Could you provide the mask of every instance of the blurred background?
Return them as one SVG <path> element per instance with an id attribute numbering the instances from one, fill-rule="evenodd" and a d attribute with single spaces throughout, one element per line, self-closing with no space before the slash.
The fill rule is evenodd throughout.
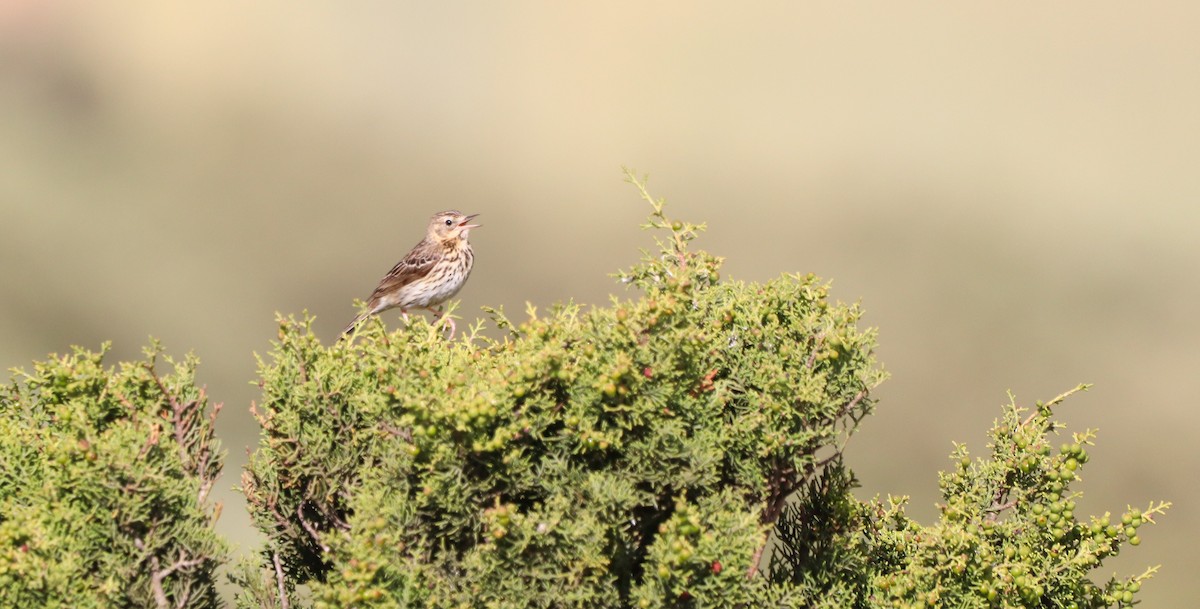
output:
<path id="1" fill-rule="evenodd" d="M 650 188 L 676 216 L 710 222 L 699 245 L 728 258 L 724 276 L 760 282 L 792 271 L 832 277 L 837 300 L 861 300 L 880 336 L 879 356 L 893 376 L 877 393 L 880 406 L 848 448 L 866 497 L 879 493 L 912 495 L 912 514 L 928 524 L 935 516 L 938 472 L 956 440 L 983 454 L 987 430 L 1011 389 L 1025 405 L 1088 381 L 1097 387 L 1060 409 L 1072 428 L 1099 427 L 1099 442 L 1083 475 L 1081 516 L 1167 499 L 1176 506 L 1138 546 L 1097 573 L 1132 575 L 1150 563 L 1166 565 L 1141 597 L 1154 607 L 1193 599 L 1200 452 L 1196 451 L 1200 270 L 1200 4 L 1094 2 L 977 4 L 857 3 L 561 3 L 259 2 L 140 3 L 0 0 L 0 366 L 25 366 L 51 352 L 114 340 L 113 360 L 135 358 L 152 335 L 178 356 L 192 349 L 202 360 L 200 379 L 225 406 L 219 431 L 228 450 L 222 528 L 247 553 L 257 543 L 234 487 L 257 430 L 247 408 L 256 397 L 254 354 L 269 351 L 275 312 L 316 314 L 316 332 L 331 342 L 384 272 L 420 238 L 429 214 L 448 207 L 483 215 L 472 237 L 478 261 L 458 312 L 467 320 L 480 316 L 479 306 L 503 306 L 518 319 L 526 301 L 542 306 L 567 298 L 596 305 L 624 291 L 606 275 L 633 262 L 651 239 L 635 227 L 649 209 L 621 179 L 621 164 L 650 174 Z"/>

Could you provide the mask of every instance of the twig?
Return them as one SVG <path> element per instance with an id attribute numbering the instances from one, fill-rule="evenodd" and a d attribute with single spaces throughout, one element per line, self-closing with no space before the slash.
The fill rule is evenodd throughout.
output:
<path id="1" fill-rule="evenodd" d="M 152 447 L 158 443 L 161 431 L 161 427 L 156 423 L 151 425 L 151 427 L 149 436 L 143 446 L 140 450 L 138 456 L 138 461 L 141 461 L 148 453 Z"/>
<path id="2" fill-rule="evenodd" d="M 402 439 L 408 442 L 412 442 L 413 438 L 412 431 L 411 429 L 403 429 L 397 426 L 391 424 L 386 421 L 380 424 L 381 430 L 391 435 Z"/>
<path id="3" fill-rule="evenodd" d="M 306 531 L 324 552 L 328 553 L 331 548 L 322 542 L 317 531 L 315 529 L 305 518 L 303 514 L 303 502 L 300 502 L 297 508 L 297 516 L 302 526 Z"/>
<path id="4" fill-rule="evenodd" d="M 1011 491 L 1009 487 L 1001 485 L 995 492 L 992 503 L 989 507 L 984 510 L 987 514 L 986 520 L 990 522 L 995 522 L 998 518 L 1000 513 L 1016 506 L 1019 502 L 1019 498 L 1014 497 L 1010 500 L 1007 500 Z"/>
<path id="5" fill-rule="evenodd" d="M 814 345 L 806 362 L 805 367 L 809 369 L 813 368 L 818 351 L 824 340 L 824 332 L 820 332 L 814 338 Z"/>
<path id="6" fill-rule="evenodd" d="M 1007 489 L 1000 489 L 1004 494 L 998 494 L 992 505 L 985 509 L 985 512 L 988 512 L 987 521 L 992 522 L 996 521 L 1001 513 L 1016 506 L 1019 502 L 1017 497 L 1003 503 L 999 503 L 1007 494 Z"/>
<path id="7" fill-rule="evenodd" d="M 845 445 L 843 442 L 843 445 L 837 448 L 832 454 L 813 463 L 808 469 L 808 473 L 805 478 L 807 479 L 816 473 L 816 471 L 823 468 L 836 459 L 841 458 Z"/>
<path id="8" fill-rule="evenodd" d="M 289 609 L 289 603 L 286 592 L 285 581 L 284 575 L 278 551 L 272 551 L 272 561 L 274 565 L 280 601 L 280 609 Z"/>
<path id="9" fill-rule="evenodd" d="M 145 368 L 149 373 L 162 394 L 165 396 L 172 410 L 172 422 L 174 430 L 174 435 L 178 446 L 179 456 L 184 467 L 190 469 L 191 460 L 188 455 L 186 449 L 185 437 L 182 418 L 185 406 L 181 405 L 168 390 L 154 369 L 152 365 L 146 365 Z"/>
<path id="10" fill-rule="evenodd" d="M 137 407 L 132 404 L 124 395 L 117 391 L 113 391 L 113 395 L 125 406 L 132 412 L 136 412 Z"/>
<path id="11" fill-rule="evenodd" d="M 758 572 L 758 567 L 760 560 L 769 540 L 770 534 L 768 531 L 764 536 L 763 542 L 758 547 L 752 557 L 751 564 L 747 574 L 747 578 L 753 578 Z"/>
<path id="12" fill-rule="evenodd" d="M 200 449 L 200 464 L 196 472 L 201 481 L 200 487 L 197 498 L 199 503 L 204 503 L 215 481 L 217 476 L 209 477 L 208 472 L 210 462 L 212 455 L 212 448 L 206 437 L 202 438 L 199 443 Z M 215 427 L 216 423 L 216 419 L 223 405 L 222 403 L 215 403 L 209 416 L 208 435 L 211 438 L 212 431 Z M 200 403 L 204 403 L 202 399 Z M 217 474 L 219 477 L 219 470 Z"/>
<path id="13" fill-rule="evenodd" d="M 157 607 L 162 608 L 169 607 L 168 599 L 162 584 L 165 579 L 177 571 L 194 567 L 204 563 L 207 560 L 203 557 L 188 559 L 184 550 L 180 549 L 178 558 L 173 564 L 161 569 L 161 564 L 157 556 L 152 555 L 150 559 L 151 569 L 151 586 Z M 145 547 L 141 539 L 135 539 L 134 543 L 137 548 L 144 551 Z M 177 606 L 182 607 L 190 594 L 185 596 Z"/>
<path id="14" fill-rule="evenodd" d="M 858 392 L 851 401 L 846 404 L 841 410 L 838 415 L 838 417 L 849 415 L 862 399 L 867 396 L 868 392 L 867 388 Z"/>
<path id="15" fill-rule="evenodd" d="M 1046 402 L 1039 407 L 1035 408 L 1025 420 L 1021 422 L 1020 426 L 1023 427 L 1035 419 L 1042 409 L 1049 409 L 1057 405 L 1075 393 L 1089 389 L 1093 385 L 1084 383 L 1079 385 L 1072 389 L 1062 393 L 1050 400 Z"/>

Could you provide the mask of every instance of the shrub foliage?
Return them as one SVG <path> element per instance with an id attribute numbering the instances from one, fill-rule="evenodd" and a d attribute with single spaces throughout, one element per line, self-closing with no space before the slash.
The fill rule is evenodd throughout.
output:
<path id="1" fill-rule="evenodd" d="M 361 326 L 351 340 L 324 346 L 311 330 L 311 318 L 280 318 L 278 339 L 258 371 L 263 398 L 252 407 L 263 433 L 241 480 L 253 518 L 268 539 L 260 558 L 232 574 L 242 608 L 684 608 L 727 607 L 914 608 L 1068 608 L 1129 607 L 1154 568 L 1132 577 L 1095 578 L 1103 561 L 1141 542 L 1141 531 L 1167 508 L 1165 502 L 1087 518 L 1076 516 L 1077 483 L 1096 435 L 1091 429 L 1064 436 L 1053 411 L 1069 394 L 1023 409 L 1012 399 L 992 428 L 987 457 L 974 459 L 956 444 L 951 467 L 940 475 L 943 500 L 939 521 L 925 527 L 904 515 L 905 498 L 855 499 L 856 480 L 840 459 L 847 440 L 874 405 L 870 392 L 886 376 L 873 357 L 874 331 L 859 328 L 860 308 L 828 301 L 828 286 L 812 276 L 787 275 L 761 284 L 720 279 L 721 259 L 688 247 L 703 226 L 672 220 L 631 173 L 653 212 L 644 227 L 659 232 L 658 247 L 616 277 L 636 294 L 601 307 L 557 306 L 518 323 L 493 310 L 491 332 L 479 321 L 457 342 L 421 318 L 389 334 L 377 318 Z M 0 607 L 105 607 L 206 608 L 219 606 L 213 575 L 226 550 L 212 529 L 221 507 L 207 500 L 223 458 L 212 433 L 216 411 L 193 381 L 194 358 L 160 374 L 156 345 L 142 361 L 105 368 L 100 354 L 83 350 L 35 364 L 0 392 Z"/>
<path id="2" fill-rule="evenodd" d="M 1092 572 L 1124 547 L 1140 545 L 1139 529 L 1166 510 L 1168 503 L 1152 503 L 1145 509 L 1129 507 L 1118 517 L 1108 513 L 1081 519 L 1074 514 L 1081 493 L 1070 489 L 1080 476 L 1095 434 L 1090 430 L 1074 434 L 1056 450 L 1052 443 L 1063 426 L 1053 420 L 1053 408 L 1071 394 L 1087 388 L 1083 386 L 1026 410 L 1011 400 L 991 430 L 990 457 L 971 460 L 965 446 L 955 446 L 952 469 L 939 475 L 944 500 L 939 521 L 926 527 L 904 516 L 905 497 L 860 503 L 847 493 L 856 485 L 853 475 L 835 462 L 797 494 L 797 500 L 786 507 L 776 527 L 779 545 L 771 563 L 771 580 L 805 607 L 934 607 L 997 608 L 1038 607 L 1071 609 L 1132 606 L 1143 582 L 1153 575 L 1157 566 L 1129 578 L 1112 576 L 1097 585 Z"/>
<path id="3" fill-rule="evenodd" d="M 105 349 L 95 353 L 77 348 L 72 354 L 35 363 L 32 372 L 16 371 L 12 384 L 0 391 L 0 607 L 112 607 L 205 608 L 219 606 L 213 573 L 225 556 L 225 547 L 212 529 L 221 507 L 208 501 L 208 494 L 220 472 L 222 455 L 212 432 L 218 406 L 209 410 L 205 393 L 193 383 L 194 359 L 171 363 L 174 372 L 164 375 L 157 370 L 158 347 L 149 348 L 146 361 L 122 364 L 115 369 L 102 364 Z"/>
<path id="4" fill-rule="evenodd" d="M 703 226 L 672 220 L 633 174 L 628 176 L 653 208 L 645 227 L 662 235 L 637 265 L 616 275 L 637 294 L 593 309 L 566 303 L 516 324 L 499 311 L 490 312 L 502 336 L 488 336 L 479 322 L 458 342 L 445 341 L 442 329 L 420 320 L 388 334 L 380 320 L 364 326 L 353 341 L 324 346 L 312 332 L 310 319 L 280 318 L 278 342 L 259 368 L 263 399 L 254 407 L 264 434 L 242 481 L 257 523 L 269 536 L 262 579 L 252 572 L 242 577 L 258 592 L 242 597 L 244 607 L 295 604 L 294 589 L 307 583 L 316 607 L 1095 607 L 1128 605 L 1151 572 L 1094 585 L 1089 574 L 1124 545 L 1140 543 L 1137 531 L 1166 505 L 1081 520 L 1075 517 L 1075 481 L 1094 434 L 1085 431 L 1054 452 L 1052 408 L 1062 397 L 1026 412 L 1011 403 L 993 429 L 990 458 L 970 461 L 964 447 L 955 448 L 953 468 L 941 476 L 945 502 L 939 522 L 924 527 L 904 515 L 904 497 L 861 502 L 851 494 L 857 483 L 840 461 L 845 441 L 874 406 L 869 392 L 886 376 L 873 359 L 874 332 L 859 327 L 859 307 L 828 301 L 828 286 L 812 276 L 787 275 L 761 284 L 720 279 L 721 259 L 688 246 Z"/>
<path id="5" fill-rule="evenodd" d="M 255 407 L 264 435 L 243 480 L 255 516 L 292 583 L 312 583 L 317 606 L 626 607 L 750 602 L 767 585 L 764 576 L 752 577 L 769 529 L 788 497 L 816 467 L 821 449 L 835 450 L 874 405 L 868 391 L 884 378 L 872 355 L 873 331 L 859 329 L 859 307 L 828 302 L 826 286 L 812 276 L 787 276 L 762 284 L 720 280 L 720 259 L 687 246 L 702 227 L 666 218 L 661 202 L 650 199 L 655 208 L 647 226 L 665 233 L 657 249 L 618 278 L 639 291 L 639 298 L 587 309 L 568 303 L 515 325 L 497 310 L 492 317 L 505 336 L 485 337 L 477 324 L 462 341 L 446 342 L 440 329 L 419 321 L 388 334 L 380 323 L 366 324 L 353 341 L 322 346 L 306 320 L 281 319 L 278 343 L 261 367 L 262 399 Z"/>

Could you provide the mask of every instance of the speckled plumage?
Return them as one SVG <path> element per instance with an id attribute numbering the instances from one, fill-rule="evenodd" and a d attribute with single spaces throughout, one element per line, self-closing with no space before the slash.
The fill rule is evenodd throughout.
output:
<path id="1" fill-rule="evenodd" d="M 342 335 L 349 334 L 361 321 L 372 315 L 394 308 L 400 308 L 406 320 L 408 308 L 421 308 L 429 310 L 441 319 L 440 305 L 457 294 L 470 275 L 473 265 L 473 252 L 468 240 L 469 230 L 479 226 L 468 223 L 478 214 L 466 215 L 450 209 L 434 215 L 430 220 L 425 237 L 385 275 L 368 299 L 366 309 L 347 326 Z M 445 318 L 451 328 L 450 339 L 454 335 L 455 325 L 452 319 Z"/>

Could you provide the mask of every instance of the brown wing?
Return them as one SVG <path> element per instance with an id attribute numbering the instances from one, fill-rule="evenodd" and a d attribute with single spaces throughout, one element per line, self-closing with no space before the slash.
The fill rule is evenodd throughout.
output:
<path id="1" fill-rule="evenodd" d="M 381 298 L 427 275 L 432 270 L 442 253 L 432 244 L 422 241 L 387 273 L 373 292 L 368 302 L 368 310 L 373 309 Z"/>

